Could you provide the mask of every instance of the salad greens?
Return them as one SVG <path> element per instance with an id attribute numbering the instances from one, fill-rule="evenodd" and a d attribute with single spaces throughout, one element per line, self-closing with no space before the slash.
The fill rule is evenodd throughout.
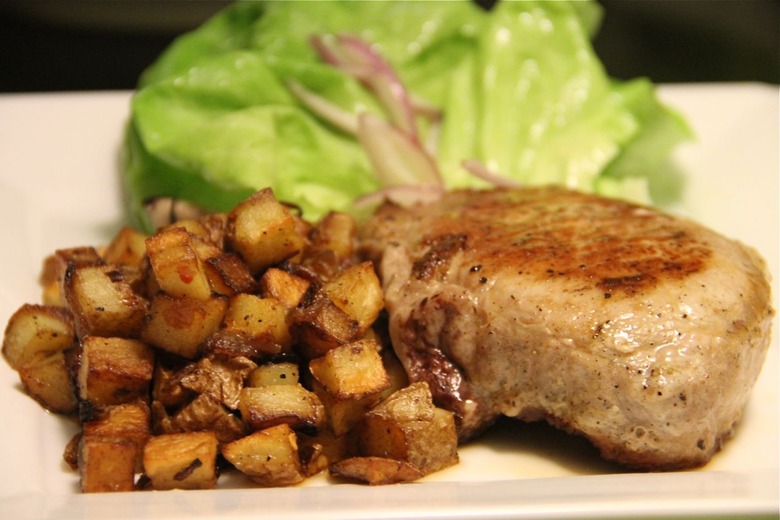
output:
<path id="1" fill-rule="evenodd" d="M 369 42 L 392 66 L 412 95 L 441 110 L 443 117 L 437 130 L 436 159 L 446 187 L 483 186 L 487 183 L 463 168 L 463 160 L 476 159 L 492 172 L 524 184 L 553 183 L 647 202 L 661 165 L 675 145 L 691 136 L 683 119 L 659 101 L 649 80 L 615 81 L 608 76 L 589 42 L 599 27 L 602 12 L 597 2 L 501 1 L 489 12 L 468 1 L 406 1 L 257 1 L 233 4 L 197 29 L 178 38 L 142 76 L 133 99 L 125 146 L 125 186 L 135 223 L 149 229 L 143 203 L 156 196 L 166 196 L 189 201 L 208 209 L 224 211 L 261 187 L 270 186 L 278 198 L 300 205 L 306 217 L 314 220 L 329 210 L 349 210 L 355 198 L 382 188 L 358 140 L 314 114 L 291 90 L 292 81 L 346 111 L 382 115 L 382 105 L 352 76 L 330 66 L 320 58 L 309 40 L 314 36 L 349 34 Z"/>

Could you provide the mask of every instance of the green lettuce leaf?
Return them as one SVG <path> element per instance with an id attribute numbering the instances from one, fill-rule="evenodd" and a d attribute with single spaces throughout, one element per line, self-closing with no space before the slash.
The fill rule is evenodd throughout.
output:
<path id="1" fill-rule="evenodd" d="M 257 189 L 270 185 L 277 197 L 299 205 L 307 218 L 316 219 L 329 210 L 349 211 L 355 198 L 381 188 L 355 136 L 343 133 L 307 110 L 286 87 L 292 79 L 345 110 L 381 113 L 379 104 L 356 80 L 323 63 L 308 42 L 311 35 L 346 33 L 359 36 L 377 47 L 413 94 L 442 109 L 444 114 L 436 155 L 447 187 L 486 185 L 460 166 L 464 159 L 478 159 L 495 172 L 525 184 L 557 183 L 581 190 L 648 201 L 650 192 L 661 198 L 675 185 L 657 171 L 674 146 L 691 135 L 683 119 L 657 100 L 653 86 L 646 79 L 620 83 L 609 78 L 590 44 L 601 20 L 601 9 L 595 2 L 503 1 L 487 12 L 469 1 L 426 2 L 410 1 L 257 1 L 234 4 L 197 29 L 177 39 L 142 76 L 133 99 L 125 146 L 125 189 L 134 222 L 148 230 L 144 202 L 160 195 L 187 200 L 211 210 L 225 211 Z"/>

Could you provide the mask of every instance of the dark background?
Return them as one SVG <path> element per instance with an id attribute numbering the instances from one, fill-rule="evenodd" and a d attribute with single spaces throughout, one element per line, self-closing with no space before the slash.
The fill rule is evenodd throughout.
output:
<path id="1" fill-rule="evenodd" d="M 138 76 L 177 35 L 194 27 L 228 3 L 222 0 L 0 0 L 0 92 L 24 92 L 132 89 Z M 611 76 L 622 79 L 645 76 L 658 83 L 755 81 L 780 84 L 780 0 L 602 0 L 606 15 L 594 45 Z"/>

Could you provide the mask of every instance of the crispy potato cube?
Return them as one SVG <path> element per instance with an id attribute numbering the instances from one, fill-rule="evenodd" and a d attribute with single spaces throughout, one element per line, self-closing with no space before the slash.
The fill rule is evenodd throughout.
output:
<path id="1" fill-rule="evenodd" d="M 255 349 L 259 353 L 265 352 L 275 354 L 289 350 L 292 344 L 292 339 L 287 322 L 288 309 L 278 300 L 271 298 L 263 298 L 249 294 L 242 293 L 231 297 L 224 321 L 225 330 L 236 332 L 246 339 Z"/>
<path id="2" fill-rule="evenodd" d="M 137 337 L 140 332 L 146 310 L 146 301 L 135 293 L 125 279 L 123 271 L 112 265 L 77 267 L 71 265 L 66 271 L 64 283 L 64 292 L 66 300 L 73 314 L 77 335 L 82 338 L 88 335 L 109 337 L 113 336 L 130 338 Z"/>
<path id="3" fill-rule="evenodd" d="M 180 298 L 175 298 L 163 293 L 159 293 L 152 299 L 147 317 L 141 332 L 141 340 L 174 354 L 190 359 L 198 355 L 200 346 L 209 336 L 218 330 L 223 319 L 227 306 L 227 300 L 218 296 L 203 300 L 184 297 Z"/>
<path id="4" fill-rule="evenodd" d="M 312 359 L 322 356 L 329 350 L 336 347 L 359 339 L 361 335 L 361 329 L 359 323 L 331 301 L 324 291 L 309 290 L 300 305 L 291 312 L 291 325 L 290 329 L 299 352 L 305 359 Z"/>
<path id="5" fill-rule="evenodd" d="M 453 415 L 449 412 L 434 406 L 427 383 L 414 383 L 398 391 L 367 413 L 359 437 L 360 453 L 366 456 L 374 456 L 409 462 L 425 475 L 458 463 L 456 428 Z"/>
<path id="6" fill-rule="evenodd" d="M 316 430 L 324 426 L 325 416 L 324 408 L 317 395 L 297 383 L 296 385 L 277 385 L 253 387 L 245 387 L 241 392 L 239 403 L 239 410 L 244 421 L 254 430 L 258 430 L 281 424 L 287 424 L 294 429 Z"/>
<path id="7" fill-rule="evenodd" d="M 102 256 L 106 263 L 111 264 L 121 264 L 135 266 L 140 266 L 146 254 L 146 248 L 145 241 L 148 236 L 144 233 L 128 226 L 123 226 L 117 233 L 103 252 Z"/>
<path id="8" fill-rule="evenodd" d="M 216 486 L 217 478 L 216 460 L 218 452 L 218 441 L 214 432 L 188 432 L 184 433 L 167 434 L 151 437 L 145 446 L 143 457 L 145 475 L 149 478 L 152 488 L 156 490 L 185 489 L 211 489 Z"/>
<path id="9" fill-rule="evenodd" d="M 63 414 L 74 414 L 78 409 L 78 402 L 66 361 L 64 351 L 56 351 L 51 353 L 37 356 L 32 360 L 22 365 L 18 371 L 23 388 L 30 396 L 51 412 Z"/>
<path id="10" fill-rule="evenodd" d="M 358 323 L 361 333 L 365 332 L 375 321 L 384 307 L 384 298 L 382 288 L 373 266 L 373 262 L 366 261 L 348 268 L 339 273 L 337 277 L 325 285 L 324 289 L 329 298 L 340 308 Z"/>
<path id="11" fill-rule="evenodd" d="M 296 220 L 287 207 L 277 201 L 271 189 L 267 188 L 256 193 L 236 206 L 228 216 L 226 240 L 234 250 L 238 252 L 253 272 L 258 272 L 267 267 L 293 257 L 303 249 L 305 238 L 298 233 Z"/>
<path id="12" fill-rule="evenodd" d="M 231 253 L 224 253 L 204 259 L 203 265 L 211 287 L 214 292 L 229 296 L 238 293 L 251 293 L 256 291 L 257 284 L 248 267 L 239 256 Z"/>
<path id="13" fill-rule="evenodd" d="M 212 431 L 220 443 L 231 442 L 246 435 L 247 429 L 243 421 L 229 410 L 216 398 L 209 394 L 200 394 L 171 416 L 159 401 L 152 402 L 153 431 L 158 434 L 179 433 L 197 431 Z"/>
<path id="14" fill-rule="evenodd" d="M 424 475 L 418 468 L 408 462 L 382 457 L 372 456 L 368 457 L 351 457 L 334 463 L 329 466 L 331 474 L 354 480 L 365 482 L 371 485 L 384 485 L 416 481 Z"/>
<path id="15" fill-rule="evenodd" d="M 280 362 L 278 363 L 269 363 L 258 366 L 249 374 L 247 385 L 252 387 L 289 384 L 290 385 L 295 385 L 299 383 L 299 367 L 296 363 L 288 362 Z"/>
<path id="16" fill-rule="evenodd" d="M 309 366 L 312 375 L 325 389 L 331 395 L 340 399 L 362 397 L 366 395 L 378 393 L 390 386 L 390 380 L 378 350 L 379 346 L 374 340 L 366 339 L 343 345 L 330 350 L 323 356 L 310 361 Z"/>
<path id="17" fill-rule="evenodd" d="M 313 390 L 320 399 L 324 407 L 328 426 L 333 433 L 338 436 L 342 436 L 346 434 L 362 422 L 365 415 L 381 398 L 381 393 L 369 394 L 356 397 L 348 397 L 340 398 L 332 395 L 319 383 L 316 380 L 312 382 Z"/>
<path id="18" fill-rule="evenodd" d="M 357 225 L 354 217 L 346 213 L 340 212 L 329 212 L 313 227 L 309 234 L 312 250 L 329 250 L 333 251 L 337 258 L 342 261 L 350 259 L 354 254 L 357 230 Z"/>
<path id="19" fill-rule="evenodd" d="M 72 316 L 70 312 L 62 307 L 24 304 L 10 317 L 5 330 L 2 348 L 2 355 L 13 369 L 17 370 L 23 365 L 39 355 L 51 353 L 69 348 L 75 344 L 75 330 Z"/>
<path id="20" fill-rule="evenodd" d="M 299 455 L 296 434 L 287 424 L 280 424 L 256 432 L 223 446 L 222 451 L 223 456 L 240 471 L 245 474 L 254 482 L 263 486 L 288 486 L 300 483 L 305 479 Z"/>
<path id="21" fill-rule="evenodd" d="M 98 438 L 98 437 L 116 440 L 125 440 L 134 443 L 136 447 L 136 461 L 135 472 L 141 472 L 143 468 L 142 456 L 144 447 L 150 436 L 150 407 L 143 401 L 137 400 L 135 401 L 106 407 L 100 410 L 97 415 L 82 423 L 82 434 L 85 439 Z"/>
<path id="22" fill-rule="evenodd" d="M 261 294 L 265 297 L 274 298 L 280 301 L 289 308 L 294 308 L 300 303 L 309 287 L 312 283 L 310 281 L 278 268 L 267 268 L 260 280 L 260 288 Z"/>
<path id="23" fill-rule="evenodd" d="M 69 265 L 77 267 L 101 265 L 105 262 L 94 247 L 75 247 L 77 248 L 61 249 L 56 251 L 44 260 L 39 280 L 43 288 L 42 301 L 45 305 L 51 305 L 63 307 L 67 306 L 62 287 L 66 271 Z"/>
<path id="24" fill-rule="evenodd" d="M 134 481 L 138 446 L 130 440 L 95 436 L 97 437 L 82 437 L 79 452 L 79 466 L 81 481 L 81 489 L 84 493 L 130 491 L 135 489 Z"/>
<path id="25" fill-rule="evenodd" d="M 187 297 L 200 300 L 208 300 L 211 296 L 211 290 L 206 272 L 200 259 L 196 254 L 193 244 L 193 236 L 183 227 L 174 226 L 163 229 L 145 240 L 148 258 L 158 284 L 165 293 L 174 297 Z"/>
<path id="26" fill-rule="evenodd" d="M 154 353 L 151 347 L 137 340 L 118 338 L 103 338 L 95 336 L 89 336 L 82 341 L 81 359 L 77 376 L 79 397 L 97 407 L 124 403 L 137 399 L 146 399 L 154 367 Z"/>
<path id="27" fill-rule="evenodd" d="M 230 409 L 237 409 L 241 391 L 244 386 L 244 381 L 252 371 L 256 368 L 256 364 L 248 358 L 238 356 L 234 357 L 218 357 L 205 357 L 184 367 L 174 376 L 180 386 L 198 394 L 209 394 Z"/>

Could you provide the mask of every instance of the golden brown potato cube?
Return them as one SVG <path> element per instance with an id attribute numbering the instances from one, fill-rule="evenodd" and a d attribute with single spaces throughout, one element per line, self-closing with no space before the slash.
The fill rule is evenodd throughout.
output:
<path id="1" fill-rule="evenodd" d="M 45 408 L 54 413 L 69 414 L 75 413 L 78 408 L 78 402 L 63 351 L 57 351 L 47 354 L 42 354 L 19 367 L 19 375 L 23 387 L 28 394 Z"/>
<path id="2" fill-rule="evenodd" d="M 140 332 L 146 310 L 146 301 L 135 293 L 125 279 L 123 271 L 112 265 L 79 267 L 71 266 L 66 271 L 64 283 L 64 292 L 66 300 L 73 314 L 77 335 L 82 338 L 88 335 L 109 337 L 113 336 L 130 338 L 137 337 Z"/>
<path id="3" fill-rule="evenodd" d="M 218 441 L 216 435 L 212 432 L 189 432 L 183 433 L 167 434 L 151 437 L 145 447 L 143 457 L 145 475 L 149 478 L 152 488 L 156 490 L 185 489 L 211 489 L 216 486 L 217 476 L 216 460 L 218 452 Z"/>
<path id="4" fill-rule="evenodd" d="M 287 424 L 294 429 L 316 430 L 324 426 L 325 416 L 324 407 L 316 394 L 298 385 L 279 385 L 252 387 L 245 387 L 241 392 L 239 403 L 239 410 L 244 421 L 252 430 L 258 430 L 281 424 Z"/>
<path id="5" fill-rule="evenodd" d="M 134 480 L 137 456 L 137 445 L 130 440 L 101 437 L 82 437 L 79 452 L 79 466 L 81 481 L 81 489 L 84 493 L 130 491 L 136 489 Z"/>
<path id="6" fill-rule="evenodd" d="M 302 482 L 305 478 L 300 460 L 295 432 L 285 423 L 255 432 L 222 447 L 222 455 L 240 471 L 248 476 L 251 480 L 260 485 L 270 487 L 289 486 Z"/>
<path id="7" fill-rule="evenodd" d="M 178 433 L 196 431 L 212 431 L 220 443 L 231 442 L 247 434 L 247 428 L 240 418 L 229 410 L 216 398 L 208 394 L 201 394 L 170 416 L 160 401 L 152 402 L 153 430 L 156 434 Z"/>
<path id="8" fill-rule="evenodd" d="M 366 339 L 339 346 L 330 350 L 323 356 L 310 361 L 309 368 L 312 375 L 325 389 L 331 395 L 340 399 L 362 397 L 366 395 L 378 393 L 390 386 L 390 380 L 378 350 L 379 346 L 374 340 Z"/>
<path id="9" fill-rule="evenodd" d="M 418 468 L 408 462 L 382 457 L 371 456 L 367 457 L 353 457 L 342 460 L 330 465 L 330 473 L 349 479 L 364 482 L 370 485 L 384 485 L 416 481 L 424 475 Z"/>
<path id="10" fill-rule="evenodd" d="M 228 225 L 226 239 L 232 248 L 238 252 L 253 272 L 258 272 L 267 267 L 293 257 L 301 251 L 304 245 L 304 238 L 298 233 L 296 220 L 287 207 L 277 201 L 271 189 L 266 188 L 256 193 L 236 206 L 228 216 Z"/>
<path id="11" fill-rule="evenodd" d="M 298 307 L 291 312 L 291 332 L 299 352 L 305 359 L 312 359 L 322 356 L 329 350 L 336 347 L 359 339 L 361 335 L 361 329 L 359 323 L 331 301 L 323 291 L 314 291 L 310 290 Z"/>
<path id="12" fill-rule="evenodd" d="M 252 387 L 276 385 L 295 385 L 299 383 L 299 367 L 296 363 L 288 362 L 281 362 L 277 363 L 269 363 L 258 366 L 249 374 L 247 385 Z"/>
<path id="13" fill-rule="evenodd" d="M 129 402 L 134 400 L 147 398 L 154 367 L 154 351 L 146 344 L 137 340 L 118 338 L 105 338 L 94 336 L 89 336 L 82 341 L 82 352 L 77 378 L 80 398 L 98 407 Z"/>
<path id="14" fill-rule="evenodd" d="M 449 412 L 434 406 L 427 383 L 415 383 L 398 391 L 367 413 L 359 437 L 360 453 L 366 456 L 376 456 L 408 462 L 417 468 L 425 475 L 458 463 L 456 428 L 453 415 Z"/>
<path id="15" fill-rule="evenodd" d="M 214 292 L 229 296 L 238 293 L 251 293 L 256 291 L 257 284 L 248 267 L 241 258 L 234 254 L 230 253 L 222 253 L 222 254 L 204 259 L 203 264 L 211 287 Z"/>
<path id="16" fill-rule="evenodd" d="M 313 228 L 309 234 L 312 249 L 317 250 L 329 250 L 333 251 L 339 260 L 348 260 L 353 256 L 355 244 L 357 225 L 354 217 L 348 214 L 340 212 L 330 212 L 321 219 Z"/>
<path id="17" fill-rule="evenodd" d="M 224 320 L 224 326 L 226 330 L 238 333 L 260 353 L 265 352 L 275 354 L 289 350 L 292 340 L 287 321 L 288 309 L 278 300 L 271 298 L 263 298 L 249 294 L 241 293 L 233 296 L 230 300 Z"/>
<path id="18" fill-rule="evenodd" d="M 163 291 L 170 296 L 177 297 L 187 297 L 200 300 L 208 300 L 211 295 L 211 290 L 205 270 L 200 259 L 196 254 L 193 244 L 193 236 L 182 227 L 174 226 L 160 231 L 146 240 L 146 245 L 148 258 L 158 284 Z"/>
<path id="19" fill-rule="evenodd" d="M 381 393 L 369 394 L 356 397 L 348 397 L 340 398 L 332 395 L 320 384 L 316 380 L 312 382 L 313 390 L 318 396 L 324 407 L 328 426 L 333 433 L 338 436 L 342 436 L 348 433 L 357 425 L 361 423 L 365 415 L 381 398 Z"/>
<path id="20" fill-rule="evenodd" d="M 42 301 L 45 305 L 67 306 L 62 287 L 65 273 L 69 265 L 77 267 L 101 265 L 105 262 L 94 247 L 75 247 L 77 248 L 61 249 L 56 251 L 45 259 L 39 281 L 43 288 Z"/>
<path id="21" fill-rule="evenodd" d="M 67 309 L 60 307 L 28 304 L 24 304 L 10 317 L 5 330 L 2 348 L 2 355 L 13 369 L 17 370 L 23 365 L 39 355 L 63 350 L 74 345 L 75 341 L 75 330 L 72 315 Z"/>
<path id="22" fill-rule="evenodd" d="M 103 259 L 110 264 L 121 264 L 135 266 L 140 266 L 146 253 L 146 248 L 145 241 L 148 236 L 144 233 L 128 226 L 123 226 L 117 233 L 103 252 Z"/>
<path id="23" fill-rule="evenodd" d="M 82 422 L 82 437 L 89 439 L 98 437 L 130 441 L 136 445 L 136 461 L 135 472 L 141 472 L 143 468 L 142 463 L 143 449 L 150 436 L 150 408 L 142 399 L 130 402 L 106 407 L 100 410 L 96 416 Z"/>
<path id="24" fill-rule="evenodd" d="M 384 307 L 384 298 L 382 288 L 373 266 L 372 262 L 367 261 L 348 268 L 343 271 L 334 279 L 325 285 L 325 292 L 332 301 L 352 318 L 358 322 L 361 332 L 365 332 L 375 321 Z"/>
<path id="25" fill-rule="evenodd" d="M 349 456 L 355 442 L 347 435 L 336 435 L 327 429 L 323 429 L 313 436 L 298 432 L 299 455 L 304 468 L 305 475 L 309 477 L 327 469 L 329 465 L 345 458 Z"/>
<path id="26" fill-rule="evenodd" d="M 217 296 L 204 300 L 183 297 L 175 298 L 163 293 L 159 293 L 152 299 L 147 317 L 141 332 L 141 339 L 146 342 L 169 352 L 190 359 L 198 355 L 200 345 L 212 334 L 219 329 L 227 307 L 227 299 Z"/>
<path id="27" fill-rule="evenodd" d="M 278 268 L 268 268 L 263 274 L 260 280 L 260 288 L 261 294 L 265 297 L 274 298 L 280 301 L 289 308 L 294 308 L 300 303 L 311 283 L 310 281 Z"/>
<path id="28" fill-rule="evenodd" d="M 216 356 L 200 358 L 197 362 L 190 363 L 177 372 L 175 376 L 179 384 L 183 388 L 199 394 L 209 394 L 230 409 L 237 409 L 241 391 L 244 386 L 244 382 L 250 373 L 256 368 L 256 364 L 249 359 L 241 356 L 231 357 Z"/>

